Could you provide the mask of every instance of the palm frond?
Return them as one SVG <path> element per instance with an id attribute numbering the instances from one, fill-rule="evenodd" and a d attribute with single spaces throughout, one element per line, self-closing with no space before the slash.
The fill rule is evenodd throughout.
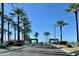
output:
<path id="1" fill-rule="evenodd" d="M 68 25 L 68 23 L 66 23 L 62 20 L 58 20 L 57 22 L 56 20 L 56 24 L 59 26 L 61 26 Z"/>

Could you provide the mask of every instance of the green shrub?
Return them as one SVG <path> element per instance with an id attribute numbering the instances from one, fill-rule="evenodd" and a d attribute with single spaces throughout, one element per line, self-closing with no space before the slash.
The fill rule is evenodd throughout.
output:
<path id="1" fill-rule="evenodd" d="M 68 44 L 67 47 L 71 48 L 74 47 L 70 44 Z"/>
<path id="2" fill-rule="evenodd" d="M 14 42 L 16 42 L 11 40 L 7 42 L 9 43 L 6 45 L 10 45 L 10 46 L 14 45 Z"/>
<path id="3" fill-rule="evenodd" d="M 62 41 L 58 43 L 65 45 L 67 44 L 67 41 Z"/>

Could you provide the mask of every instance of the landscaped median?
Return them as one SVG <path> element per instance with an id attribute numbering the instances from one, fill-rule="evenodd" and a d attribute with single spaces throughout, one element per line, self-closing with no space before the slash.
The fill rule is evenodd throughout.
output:
<path id="1" fill-rule="evenodd" d="M 58 48 L 62 48 L 60 49 L 64 51 L 64 52 L 71 53 L 77 51 L 79 51 L 79 46 L 75 45 L 71 47 L 69 47 L 66 45 L 56 44 L 54 45 Z"/>

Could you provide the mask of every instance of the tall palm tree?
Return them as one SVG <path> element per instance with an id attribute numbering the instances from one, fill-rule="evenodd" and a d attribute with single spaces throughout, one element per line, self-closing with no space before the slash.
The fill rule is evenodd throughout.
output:
<path id="1" fill-rule="evenodd" d="M 44 32 L 44 34 L 46 38 L 46 45 L 48 43 L 49 39 L 49 37 L 48 37 L 50 34 L 50 32 Z"/>
<path id="2" fill-rule="evenodd" d="M 36 31 L 34 35 L 36 38 L 36 40 L 39 35 L 38 31 L 37 33 Z"/>
<path id="3" fill-rule="evenodd" d="M 18 35 L 17 33 L 18 37 L 17 35 L 18 41 L 19 43 L 20 39 L 20 33 L 19 24 L 20 18 L 23 14 L 24 16 L 24 10 L 21 8 L 17 8 L 17 7 L 11 12 L 13 13 L 9 13 L 12 15 L 17 17 L 17 27 L 18 33 L 17 31 Z"/>
<path id="4" fill-rule="evenodd" d="M 9 31 L 10 33 L 9 29 L 10 25 L 12 22 L 12 18 L 7 16 L 5 16 L 5 21 L 8 25 L 8 42 L 10 38 L 10 34 Z"/>
<path id="5" fill-rule="evenodd" d="M 62 27 L 68 24 L 66 23 L 62 20 L 59 20 L 55 22 L 57 23 L 57 24 L 60 28 L 60 41 L 62 41 Z"/>
<path id="6" fill-rule="evenodd" d="M 4 3 L 1 3 L 1 13 L 2 11 L 1 16 L 1 44 L 3 44 L 3 40 L 4 34 Z"/>
<path id="7" fill-rule="evenodd" d="M 21 19 L 21 26 L 23 30 L 22 32 L 24 37 L 24 40 L 28 40 L 29 38 L 29 34 L 31 31 L 30 21 L 29 21 L 27 16 L 25 14 Z"/>
<path id="8" fill-rule="evenodd" d="M 3 44 L 3 41 L 4 37 L 3 39 L 4 35 L 4 3 L 1 3 L 1 10 L 0 14 L 1 18 L 1 44 Z M 13 5 L 12 4 L 12 6 L 13 6 Z"/>
<path id="9" fill-rule="evenodd" d="M 68 6 L 68 9 L 65 10 L 68 12 L 73 12 L 75 14 L 76 26 L 77 39 L 77 44 L 79 41 L 78 35 L 79 37 L 78 30 L 78 16 L 79 4 L 77 3 L 73 3 Z"/>

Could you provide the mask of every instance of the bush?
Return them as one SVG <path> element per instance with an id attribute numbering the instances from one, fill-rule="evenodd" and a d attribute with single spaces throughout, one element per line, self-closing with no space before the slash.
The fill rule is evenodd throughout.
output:
<path id="1" fill-rule="evenodd" d="M 11 46 L 14 45 L 15 41 L 8 41 L 8 44 L 6 44 Z"/>
<path id="2" fill-rule="evenodd" d="M 22 46 L 24 44 L 19 43 L 15 43 L 14 46 Z"/>
<path id="3" fill-rule="evenodd" d="M 58 43 L 65 45 L 67 44 L 67 41 L 62 41 Z"/>
<path id="4" fill-rule="evenodd" d="M 23 40 L 19 41 L 20 42 L 13 40 L 10 41 L 9 40 L 7 45 L 12 46 L 20 46 L 25 44 Z"/>
<path id="5" fill-rule="evenodd" d="M 72 48 L 72 46 L 73 45 L 69 44 L 66 46 Z"/>
<path id="6" fill-rule="evenodd" d="M 13 44 L 16 46 L 21 46 L 25 44 L 24 41 L 18 41 L 20 42 L 17 41 Z"/>

